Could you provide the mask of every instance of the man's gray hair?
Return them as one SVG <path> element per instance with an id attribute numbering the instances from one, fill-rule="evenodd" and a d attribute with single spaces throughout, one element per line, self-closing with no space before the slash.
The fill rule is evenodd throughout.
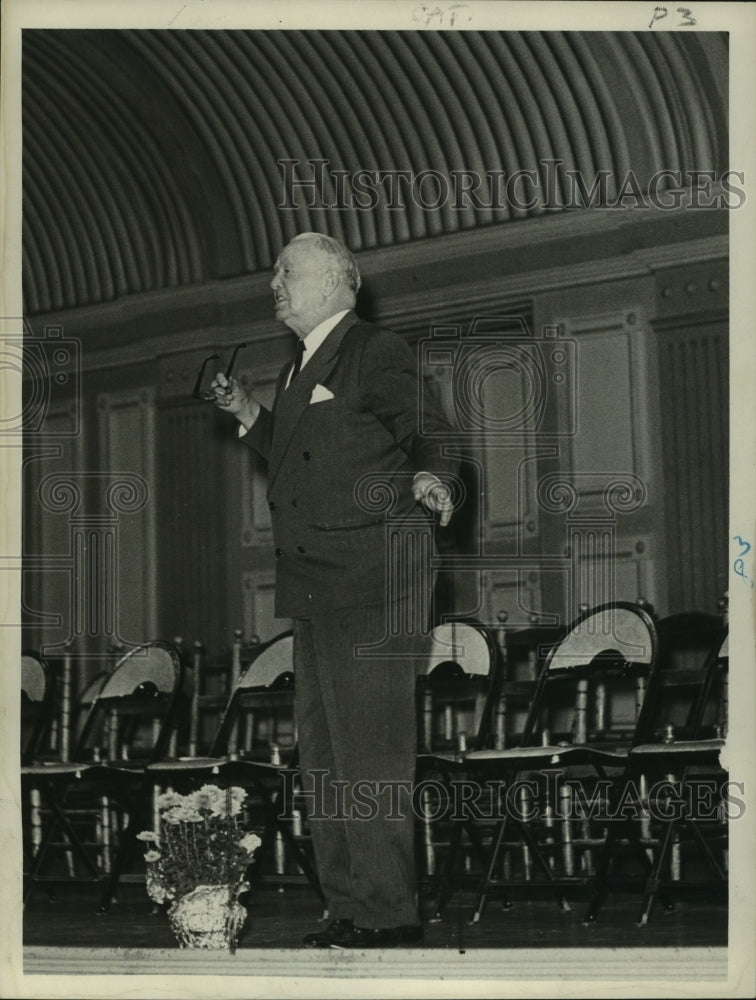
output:
<path id="1" fill-rule="evenodd" d="M 321 251 L 337 259 L 340 272 L 344 276 L 347 287 L 356 295 L 361 285 L 361 279 L 357 263 L 351 252 L 338 240 L 325 234 L 306 232 L 298 235 L 292 239 L 291 243 L 305 239 L 313 240 Z"/>

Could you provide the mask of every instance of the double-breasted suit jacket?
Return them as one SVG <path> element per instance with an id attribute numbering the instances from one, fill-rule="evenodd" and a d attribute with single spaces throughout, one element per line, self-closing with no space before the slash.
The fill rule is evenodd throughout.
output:
<path id="1" fill-rule="evenodd" d="M 273 410 L 262 408 L 257 420 L 242 439 L 268 461 L 268 495 L 276 553 L 276 616 L 306 619 L 327 611 L 380 602 L 386 593 L 386 511 L 371 511 L 360 497 L 360 484 L 366 476 L 384 478 L 394 489 L 397 497 L 391 518 L 418 514 L 411 487 L 413 473 L 424 471 L 442 475 L 456 472 L 457 462 L 444 456 L 441 443 L 450 428 L 433 399 L 424 400 L 423 427 L 431 433 L 422 437 L 418 431 L 421 386 L 413 353 L 401 336 L 359 320 L 352 310 L 333 329 L 287 389 L 288 365 L 280 372 Z"/>

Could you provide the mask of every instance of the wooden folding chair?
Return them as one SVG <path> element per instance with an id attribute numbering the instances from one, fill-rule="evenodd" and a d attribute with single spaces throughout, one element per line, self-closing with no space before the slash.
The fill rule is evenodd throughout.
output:
<path id="1" fill-rule="evenodd" d="M 503 658 L 493 630 L 474 619 L 461 619 L 448 622 L 433 628 L 430 655 L 417 683 L 419 747 L 416 776 L 422 810 L 420 819 L 421 869 L 430 886 L 436 881 L 435 919 L 439 919 L 451 895 L 465 833 L 472 850 L 480 859 L 483 855 L 478 828 L 473 822 L 433 819 L 441 805 L 449 804 L 465 773 L 462 763 L 467 752 L 492 745 L 494 740 L 496 697 L 503 670 Z M 444 865 L 439 864 L 439 853 L 446 851 Z M 472 862 L 468 854 L 464 860 L 465 869 Z M 440 794 L 447 802 L 437 802 Z"/>
<path id="2" fill-rule="evenodd" d="M 46 661 L 35 653 L 24 652 L 21 661 L 21 704 L 20 757 L 22 766 L 29 766 L 39 762 L 43 744 L 49 735 L 53 716 L 54 698 L 54 683 L 52 673 Z M 22 816 L 23 846 L 25 862 L 28 865 L 39 849 L 42 839 L 42 817 L 41 802 L 38 790 L 32 788 L 22 798 Z"/>
<path id="3" fill-rule="evenodd" d="M 495 782 L 499 790 L 499 803 L 485 871 L 472 921 L 479 921 L 491 890 L 505 890 L 509 906 L 513 888 L 549 887 L 562 910 L 570 909 L 565 893 L 572 887 L 585 884 L 590 876 L 576 856 L 589 863 L 602 835 L 591 832 L 589 814 L 583 808 L 588 800 L 594 805 L 611 785 L 609 773 L 626 767 L 628 749 L 645 730 L 646 687 L 654 682 L 659 644 L 653 620 L 642 607 L 625 602 L 614 602 L 583 612 L 558 641 L 539 651 L 538 676 L 521 732 L 509 734 L 510 746 L 472 751 L 465 756 L 464 764 L 480 783 Z M 518 871 L 512 857 L 518 852 L 522 863 Z M 570 772 L 572 783 L 558 782 Z M 515 839 L 504 840 L 511 830 Z"/>
<path id="4" fill-rule="evenodd" d="M 24 652 L 21 658 L 21 761 L 23 765 L 29 764 L 37 758 L 44 739 L 50 728 L 54 698 L 54 686 L 52 674 L 45 659 L 32 652 Z"/>
<path id="5" fill-rule="evenodd" d="M 651 791 L 656 822 L 662 828 L 653 865 L 646 879 L 638 922 L 641 927 L 647 923 L 660 890 L 664 885 L 671 892 L 685 880 L 691 885 L 693 879 L 686 876 L 680 835 L 687 831 L 713 876 L 713 880 L 700 881 L 700 887 L 726 895 L 728 880 L 726 859 L 727 825 L 723 812 L 722 787 L 729 774 L 720 758 L 725 748 L 726 718 L 723 714 L 722 690 L 725 684 L 729 655 L 727 627 L 721 628 L 698 674 L 698 690 L 691 702 L 685 725 L 676 726 L 662 718 L 654 733 L 655 740 L 631 748 L 628 781 L 644 775 Z"/>
<path id="6" fill-rule="evenodd" d="M 121 659 L 94 698 L 76 745 L 69 761 L 47 761 L 21 766 L 22 787 L 37 790 L 49 815 L 47 826 L 27 875 L 26 901 L 36 884 L 45 880 L 43 870 L 50 848 L 57 845 L 55 838 L 59 832 L 64 836 L 63 847 L 81 861 L 92 880 L 100 880 L 107 871 L 109 858 L 99 866 L 88 848 L 94 847 L 102 855 L 114 853 L 114 860 L 101 906 L 108 905 L 123 868 L 133 848 L 135 835 L 142 816 L 148 779 L 145 765 L 164 753 L 171 736 L 182 673 L 176 650 L 163 642 L 151 642 L 133 649 Z M 107 799 L 108 806 L 101 842 L 85 844 L 75 827 L 75 813 L 84 801 L 88 810 Z M 120 832 L 110 830 L 110 809 L 117 803 L 127 822 Z"/>
<path id="7" fill-rule="evenodd" d="M 255 854 L 254 879 L 262 879 L 267 862 L 273 867 L 273 877 L 280 885 L 288 881 L 287 866 L 300 869 L 322 900 L 322 895 L 315 871 L 303 846 L 303 819 L 295 814 L 290 796 L 283 795 L 298 770 L 298 758 L 293 720 L 293 633 L 287 630 L 264 644 L 256 644 L 250 651 L 252 660 L 244 665 L 240 633 L 236 635 L 234 656 L 236 680 L 208 754 L 156 761 L 147 768 L 156 789 L 170 788 L 187 790 L 203 783 L 244 786 L 255 797 L 262 814 L 262 843 Z"/>

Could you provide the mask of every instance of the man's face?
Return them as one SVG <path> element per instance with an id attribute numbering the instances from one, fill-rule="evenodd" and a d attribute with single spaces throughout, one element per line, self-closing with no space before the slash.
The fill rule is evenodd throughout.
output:
<path id="1" fill-rule="evenodd" d="M 274 275 L 271 284 L 275 300 L 275 317 L 284 323 L 301 337 L 305 336 L 324 318 L 322 314 L 325 306 L 324 281 L 326 274 L 325 260 L 322 252 L 307 240 L 289 244 L 282 251 L 274 266 Z"/>

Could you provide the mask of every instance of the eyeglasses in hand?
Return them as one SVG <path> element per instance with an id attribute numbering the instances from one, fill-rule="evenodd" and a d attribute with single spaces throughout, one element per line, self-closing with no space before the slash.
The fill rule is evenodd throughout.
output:
<path id="1" fill-rule="evenodd" d="M 211 361 L 219 359 L 220 355 L 215 353 L 206 358 L 201 365 L 192 394 L 193 398 L 206 401 L 214 401 L 225 394 L 230 396 L 231 388 L 227 387 L 219 392 L 214 390 L 203 390 L 202 385 L 205 372 L 207 366 Z M 246 343 L 241 343 L 235 347 L 225 373 L 226 380 L 230 379 L 234 364 L 239 350 L 246 347 Z"/>

